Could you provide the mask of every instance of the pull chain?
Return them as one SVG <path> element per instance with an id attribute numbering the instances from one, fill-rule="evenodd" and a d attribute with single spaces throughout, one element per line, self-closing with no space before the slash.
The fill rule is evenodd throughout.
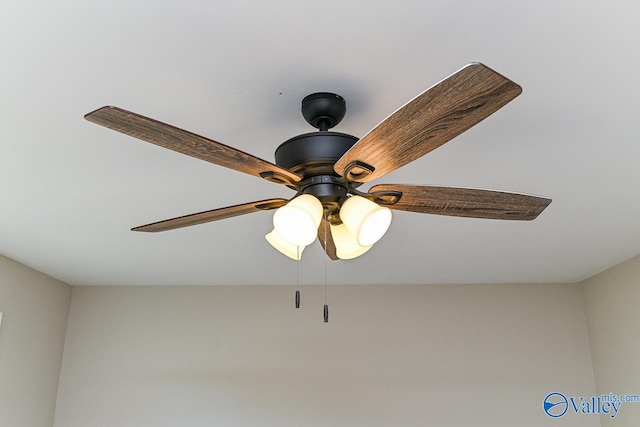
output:
<path id="1" fill-rule="evenodd" d="M 329 221 L 328 216 L 328 210 L 325 210 L 324 233 L 324 246 L 326 255 L 324 259 L 324 281 L 325 301 L 323 313 L 324 315 L 324 322 L 327 323 L 329 314 L 328 309 L 328 303 L 327 280 L 327 259 L 328 255 L 327 238 L 327 229 Z"/>
<path id="2" fill-rule="evenodd" d="M 300 284 L 300 246 L 296 246 L 297 250 L 297 258 L 296 262 L 297 270 L 297 280 L 296 284 L 295 303 L 295 307 L 298 308 L 300 307 L 300 292 L 299 288 Z"/>

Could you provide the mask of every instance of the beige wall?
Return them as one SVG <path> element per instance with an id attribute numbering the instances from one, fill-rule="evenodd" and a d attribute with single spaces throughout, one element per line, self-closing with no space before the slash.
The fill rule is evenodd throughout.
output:
<path id="1" fill-rule="evenodd" d="M 581 397 L 609 393 L 640 393 L 640 256 L 576 285 L 497 285 L 330 287 L 331 323 L 322 323 L 322 287 L 303 287 L 303 308 L 292 309 L 292 287 L 137 288 L 74 287 L 62 372 L 60 366 L 72 288 L 68 285 L 0 256 L 0 311 L 5 313 L 0 332 L 0 426 L 52 426 L 59 375 L 61 371 L 55 427 L 91 426 L 318 425 L 357 425 L 592 426 L 600 425 L 597 417 L 569 415 L 553 421 L 541 412 L 541 400 L 550 390 Z M 640 404 L 624 404 L 615 420 L 603 415 L 602 426 L 640 426 Z M 591 359 L 597 382 L 596 392 L 591 371 Z"/>
<path id="2" fill-rule="evenodd" d="M 67 319 L 71 296 L 71 287 L 64 283 L 49 277 L 4 257 L 0 255 L 0 312 L 4 312 L 0 330 L 0 427 L 48 427 L 53 425 L 55 406 Z"/>
<path id="3" fill-rule="evenodd" d="M 592 396 L 595 392 L 580 285 L 546 284 L 540 285 L 330 286 L 330 323 L 322 323 L 323 287 L 303 287 L 301 310 L 293 308 L 293 288 L 285 286 L 252 287 L 74 287 L 56 413 L 55 427 L 134 426 L 440 426 L 600 426 L 598 416 L 569 416 L 556 420 L 547 417 L 541 409 L 543 397 L 551 391 L 561 390 L 571 395 Z"/>
<path id="4" fill-rule="evenodd" d="M 640 257 L 636 257 L 587 280 L 583 284 L 584 299 L 593 364 L 598 393 L 633 394 L 640 394 Z M 602 417 L 602 426 L 636 427 L 640 425 L 640 403 L 623 404 L 617 417 L 613 420 L 608 417 Z"/>

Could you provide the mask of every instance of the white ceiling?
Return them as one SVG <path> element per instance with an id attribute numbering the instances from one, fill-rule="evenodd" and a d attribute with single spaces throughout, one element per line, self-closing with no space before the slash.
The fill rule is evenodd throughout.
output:
<path id="1" fill-rule="evenodd" d="M 523 86 L 523 94 L 488 119 L 432 153 L 374 182 L 466 186 L 551 196 L 553 204 L 534 222 L 512 222 L 431 216 L 396 211 L 390 231 L 369 253 L 355 260 L 327 263 L 328 284 L 396 284 L 498 282 L 575 282 L 640 253 L 640 180 L 638 131 L 640 3 L 633 1 L 591 2 L 579 1 L 343 1 L 160 1 L 102 0 L 81 2 L 38 0 L 4 3 L 0 15 L 0 253 L 74 285 L 233 284 L 296 283 L 296 264 L 271 248 L 263 237 L 271 229 L 271 213 L 263 212 L 154 235 L 128 231 L 133 226 L 205 210 L 267 198 L 292 196 L 289 189 L 151 145 L 82 120 L 85 113 L 110 103 L 214 139 L 271 161 L 275 148 L 289 137 L 312 130 L 299 113 L 301 98 L 314 91 L 333 91 L 347 98 L 348 114 L 335 130 L 360 136 L 412 97 L 469 62 L 479 60 Z M 318 243 L 307 249 L 299 270 L 301 284 L 324 283 L 325 258 Z"/>

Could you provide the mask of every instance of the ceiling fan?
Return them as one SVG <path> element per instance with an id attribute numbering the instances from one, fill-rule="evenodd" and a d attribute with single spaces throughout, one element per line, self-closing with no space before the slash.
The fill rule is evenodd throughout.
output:
<path id="1" fill-rule="evenodd" d="M 547 198 L 505 192 L 466 188 L 387 184 L 374 185 L 366 193 L 358 189 L 362 184 L 378 178 L 432 151 L 478 123 L 518 96 L 522 90 L 520 86 L 480 63 L 471 63 L 433 86 L 397 110 L 362 138 L 328 130 L 339 124 L 346 112 L 346 102 L 341 96 L 330 93 L 313 93 L 302 100 L 302 113 L 307 122 L 319 130 L 290 138 L 275 150 L 275 164 L 215 141 L 117 107 L 106 106 L 85 115 L 87 120 L 156 145 L 286 186 L 297 192 L 292 199 L 272 198 L 188 215 L 135 227 L 133 231 L 157 232 L 195 225 L 259 211 L 277 209 L 274 215 L 274 230 L 265 237 L 277 249 L 289 257 L 300 260 L 303 248 L 318 238 L 330 259 L 349 259 L 363 254 L 386 232 L 391 220 L 391 209 L 440 215 L 511 220 L 533 220 L 552 202 Z"/>

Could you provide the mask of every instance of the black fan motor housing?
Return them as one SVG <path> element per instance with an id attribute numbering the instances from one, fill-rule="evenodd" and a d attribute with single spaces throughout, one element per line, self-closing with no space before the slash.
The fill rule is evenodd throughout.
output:
<path id="1" fill-rule="evenodd" d="M 324 131 L 299 135 L 290 139 L 279 146 L 275 153 L 276 164 L 293 172 L 303 176 L 303 181 L 297 190 L 303 193 L 313 195 L 318 198 L 329 212 L 334 213 L 338 211 L 340 200 L 347 195 L 347 187 L 338 174 L 334 171 L 333 166 L 342 155 L 357 142 L 359 138 L 346 134 Z"/>
<path id="2" fill-rule="evenodd" d="M 339 203 L 348 193 L 347 185 L 340 175 L 333 169 L 334 165 L 360 138 L 343 133 L 328 131 L 342 120 L 346 112 L 346 103 L 341 96 L 326 92 L 310 94 L 302 100 L 302 114 L 309 124 L 319 129 L 319 131 L 299 135 L 291 138 L 280 145 L 275 152 L 275 164 L 302 176 L 303 180 L 294 189 L 305 194 L 311 194 L 318 198 L 327 210 L 335 214 L 339 208 Z"/>
<path id="3" fill-rule="evenodd" d="M 276 164 L 293 172 L 298 173 L 305 177 L 321 174 L 329 174 L 336 175 L 333 166 L 338 159 L 358 141 L 358 138 L 351 135 L 335 132 L 326 131 L 324 132 L 316 132 L 299 135 L 289 139 L 278 147 L 275 152 L 275 156 Z"/>

